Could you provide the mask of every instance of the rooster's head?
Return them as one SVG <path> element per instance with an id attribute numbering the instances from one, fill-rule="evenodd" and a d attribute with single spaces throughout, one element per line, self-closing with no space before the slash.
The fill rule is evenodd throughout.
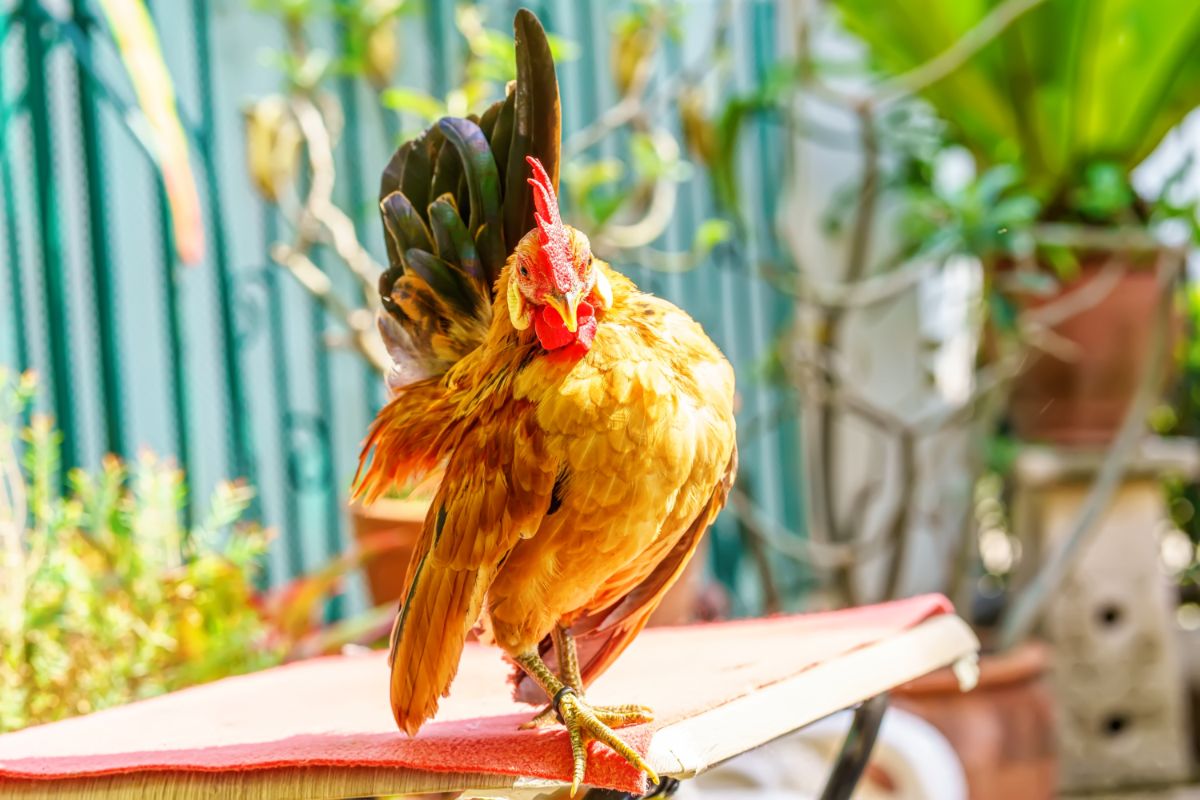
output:
<path id="1" fill-rule="evenodd" d="M 520 331 L 532 326 L 540 342 L 546 350 L 556 350 L 573 344 L 589 348 L 596 333 L 596 313 L 607 309 L 612 304 L 612 293 L 607 279 L 594 261 L 587 236 L 562 223 L 553 186 L 542 164 L 531 156 L 526 159 L 532 170 L 532 177 L 528 179 L 536 206 L 535 227 L 521 239 L 510 258 L 507 301 L 511 323 Z"/>

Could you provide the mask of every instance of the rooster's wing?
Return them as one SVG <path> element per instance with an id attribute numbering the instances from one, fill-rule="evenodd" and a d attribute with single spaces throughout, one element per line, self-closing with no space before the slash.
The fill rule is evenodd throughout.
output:
<path id="1" fill-rule="evenodd" d="M 494 414 L 483 408 L 456 442 L 438 492 L 430 508 L 410 571 L 407 595 L 393 630 L 390 654 L 392 707 L 399 727 L 412 734 L 433 714 L 454 677 L 467 633 L 478 618 L 483 598 L 504 558 L 520 538 L 532 535 L 549 507 L 558 465 L 547 449 L 530 404 L 512 401 L 495 407 Z"/>

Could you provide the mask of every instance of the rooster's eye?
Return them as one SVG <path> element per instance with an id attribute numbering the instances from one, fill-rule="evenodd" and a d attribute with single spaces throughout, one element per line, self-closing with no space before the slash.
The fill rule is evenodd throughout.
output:
<path id="1" fill-rule="evenodd" d="M 522 277 L 528 277 L 528 269 L 523 265 L 519 267 L 519 272 Z"/>

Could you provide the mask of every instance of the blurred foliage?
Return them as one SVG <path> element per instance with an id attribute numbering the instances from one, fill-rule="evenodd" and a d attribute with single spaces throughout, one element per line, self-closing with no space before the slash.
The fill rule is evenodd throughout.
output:
<path id="1" fill-rule="evenodd" d="M 1190 281 L 1181 294 L 1181 315 L 1184 327 L 1183 335 L 1176 340 L 1176 361 L 1179 366 L 1178 376 L 1166 401 L 1155 408 L 1149 421 L 1155 432 L 1161 435 L 1183 436 L 1200 439 L 1200 285 Z M 1174 525 L 1185 533 L 1194 545 L 1200 547 L 1200 514 L 1195 513 L 1200 507 L 1200 486 L 1193 480 L 1169 477 L 1164 480 L 1169 512 Z M 1200 555 L 1191 565 L 1178 576 L 1181 583 L 1200 587 Z"/>
<path id="2" fill-rule="evenodd" d="M 1031 192 L 1044 203 L 1044 218 L 1102 224 L 1139 221 L 1144 218 L 1128 175 L 1200 101 L 1200 5 L 1158 0 L 1050 0 L 1021 15 L 978 52 L 918 93 L 951 125 L 952 139 L 968 148 L 984 169 L 1000 164 L 1017 166 Z M 835 0 L 846 27 L 866 43 L 881 70 L 896 76 L 920 67 L 956 45 L 1003 4 L 1003 0 L 901 0 L 883 4 L 862 0 Z"/>
<path id="3" fill-rule="evenodd" d="M 1200 5 L 1160 0 L 1046 0 L 1037 4 L 1007 0 L 902 0 L 884 5 L 863 0 L 833 0 L 843 25 L 865 43 L 880 74 L 873 97 L 892 95 L 908 105 L 908 87 L 944 121 L 932 150 L 901 152 L 908 205 L 901 226 L 910 252 L 949 250 L 976 254 L 986 266 L 1024 263 L 1040 269 L 988 270 L 985 300 L 992 339 L 984 347 L 995 349 L 1000 338 L 1019 338 L 1015 293 L 1049 296 L 1059 290 L 1059 281 L 1077 277 L 1079 245 L 1047 243 L 1042 223 L 1148 229 L 1163 241 L 1200 243 L 1200 205 L 1188 179 L 1194 176 L 1192 157 L 1183 158 L 1159 189 L 1142 196 L 1134 186 L 1133 171 L 1200 102 Z M 1157 408 L 1151 421 L 1157 432 L 1200 437 L 1200 297 L 1192 284 L 1185 287 L 1188 328 L 1177 343 L 1181 374 L 1172 401 Z M 1174 522 L 1200 544 L 1200 522 L 1195 515 L 1200 488 L 1186 481 L 1166 482 Z M 1014 447 L 1006 436 L 991 437 L 986 459 L 997 474 L 1010 474 Z M 939 180 L 938 168 L 948 160 L 968 165 L 951 192 Z M 953 66 L 931 82 L 921 80 L 939 59 Z M 968 40 L 993 37 L 958 63 L 954 50 L 966 53 Z M 1194 582 L 1195 568 L 1183 571 L 1181 580 Z"/>
<path id="4" fill-rule="evenodd" d="M 96 472 L 72 470 L 65 494 L 58 487 L 59 435 L 45 416 L 22 422 L 36 387 L 31 375 L 15 378 L 0 371 L 0 525 L 4 557 L 0 585 L 0 732 L 84 713 L 276 663 L 284 654 L 257 608 L 252 585 L 268 538 L 258 525 L 237 525 L 254 493 L 242 484 L 224 483 L 217 488 L 201 521 L 189 530 L 180 523 L 185 489 L 181 472 L 146 453 L 129 466 L 110 456 Z"/>
<path id="5" fill-rule="evenodd" d="M 339 75 L 362 76 L 377 87 L 386 86 L 399 63 L 403 51 L 398 40 L 397 20 L 402 14 L 410 13 L 415 4 L 401 0 L 365 0 L 361 2 L 341 2 L 337 0 L 249 0 L 251 9 L 279 18 L 292 37 L 292 45 L 284 50 L 270 52 L 270 60 L 281 69 L 292 85 L 311 90 L 328 77 Z M 306 26 L 319 21 L 334 21 L 344 26 L 346 48 L 337 53 L 321 47 L 295 47 L 295 38 L 301 36 Z"/>
<path id="6" fill-rule="evenodd" d="M 987 512 L 973 522 L 983 564 L 949 563 L 949 594 L 997 599 L 1020 549 L 1009 533 L 999 475 L 1010 474 L 1017 449 L 1013 438 L 992 435 L 1001 424 L 1006 388 L 1037 332 L 1018 319 L 1014 293 L 1049 295 L 1078 273 L 1081 241 L 1146 240 L 1146 230 L 1173 245 L 1188 237 L 1200 243 L 1192 164 L 1185 160 L 1162 188 L 1140 196 L 1132 171 L 1200 101 L 1200 6 L 1182 7 L 1167 0 L 903 0 L 884 4 L 863 0 L 835 0 L 797 8 L 795 57 L 766 68 L 753 86 L 733 91 L 716 112 L 682 104 L 681 128 L 690 148 L 711 171 L 714 194 L 743 236 L 770 235 L 782 254 L 760 264 L 761 273 L 797 299 L 801 323 L 784 334 L 765 370 L 773 379 L 787 378 L 809 402 L 806 445 L 820 481 L 813 482 L 812 527 L 828 541 L 853 540 L 864 514 L 839 514 L 835 498 L 851 497 L 855 487 L 836 484 L 835 416 L 858 416 L 883 436 L 911 442 L 935 432 L 861 392 L 850 378 L 856 354 L 843 350 L 842 323 L 849 316 L 882 314 L 885 301 L 921 287 L 932 272 L 967 262 L 958 253 L 978 257 L 983 264 L 982 306 L 970 306 L 966 323 L 979 337 L 974 390 L 958 414 L 921 417 L 981 434 L 972 440 Z M 813 200 L 804 183 L 829 171 L 811 165 L 825 154 L 853 165 L 820 219 L 845 264 L 810 269 L 802 259 L 830 251 L 801 246 L 788 218 L 748 221 L 738 171 L 741 136 L 752 120 L 776 125 L 784 137 L 780 182 L 802 205 Z M 836 563 L 826 571 L 839 601 L 855 596 L 853 569 Z M 903 534 L 921 505 L 902 488 L 894 528 L 882 535 Z M 916 487 L 912 467 L 902 464 L 875 481 Z M 867 49 L 848 47 L 845 30 L 858 37 Z M 1107 238 L 1085 226 L 1117 228 Z M 1195 498 L 1176 507 L 1195 508 Z"/>
<path id="7" fill-rule="evenodd" d="M 305 656 L 336 652 L 348 644 L 385 641 L 393 609 L 376 609 L 328 628 L 321 622 L 326 601 L 365 560 L 387 552 L 388 544 L 346 555 L 265 595 L 254 588 L 270 536 L 259 525 L 242 521 L 255 494 L 249 486 L 231 482 L 218 484 L 200 521 L 189 527 L 182 522 L 186 486 L 181 471 L 145 452 L 131 465 L 109 455 L 96 471 L 72 470 L 64 493 L 58 485 L 59 435 L 47 417 L 28 414 L 37 386 L 31 373 L 15 377 L 0 367 L 0 732 L 99 710 Z"/>
<path id="8" fill-rule="evenodd" d="M 931 4 L 907 0 L 881 5 L 863 0 L 834 0 L 837 21 L 866 44 L 874 70 L 866 72 L 860 59 L 836 60 L 805 42 L 797 59 L 777 62 L 749 89 L 731 94 L 710 119 L 698 119 L 691 108 L 680 125 L 707 155 L 715 195 L 725 211 L 744 227 L 737 163 L 740 136 L 749 121 L 766 118 L 792 134 L 838 149 L 847 147 L 846 132 L 828 126 L 829 114 L 807 114 L 805 102 L 870 119 L 877 150 L 877 188 L 898 202 L 900 245 L 875 272 L 917 257 L 962 252 L 980 256 L 986 264 L 1030 260 L 1050 269 L 1016 271 L 1021 291 L 1053 292 L 1059 279 L 1073 277 L 1078 266 L 1073 250 L 1040 242 L 1037 229 L 1044 222 L 1147 226 L 1200 242 L 1197 197 L 1188 187 L 1194 164 L 1184 159 L 1156 196 L 1140 197 L 1132 185 L 1131 171 L 1200 100 L 1200 62 L 1191 56 L 1200 48 L 1200 5 L 1181 12 L 1168 0 L 1045 0 L 1004 28 L 977 53 L 952 66 L 943 77 L 909 95 L 905 72 L 927 70 L 931 62 L 964 47 L 963 35 L 979 36 L 991 13 L 1021 5 L 1010 0 L 939 0 Z M 823 220 L 829 233 L 844 233 L 863 191 L 854 178 L 836 192 Z M 824 16 L 806 26 L 824 29 Z"/>
<path id="9" fill-rule="evenodd" d="M 464 117 L 482 112 L 487 105 L 503 96 L 506 84 L 516 79 L 516 63 L 512 34 L 486 27 L 481 10 L 475 5 L 459 5 L 455 13 L 456 26 L 466 45 L 461 84 L 452 88 L 442 100 L 414 87 L 394 86 L 385 90 L 380 97 L 384 105 L 404 115 L 408 126 L 400 138 L 410 139 L 444 116 Z M 549 33 L 547 37 L 556 64 L 578 58 L 578 48 L 574 43 Z"/>
<path id="10" fill-rule="evenodd" d="M 910 254 L 965 252 L 993 256 L 1023 257 L 1033 253 L 1034 244 L 1030 229 L 1041 210 L 1041 204 L 1022 187 L 1019 171 L 1011 165 L 1003 164 L 989 169 L 977 177 L 968 175 L 957 181 L 940 179 L 937 165 L 913 161 L 908 163 L 912 179 L 904 186 L 901 231 L 911 243 Z M 943 157 L 939 162 L 944 166 L 947 160 Z"/>

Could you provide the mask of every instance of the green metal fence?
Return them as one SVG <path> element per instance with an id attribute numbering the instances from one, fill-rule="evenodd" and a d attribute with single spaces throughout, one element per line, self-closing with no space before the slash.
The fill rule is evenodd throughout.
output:
<path id="1" fill-rule="evenodd" d="M 282 223 L 251 191 L 242 163 L 240 106 L 253 95 L 270 91 L 279 79 L 255 54 L 279 35 L 272 24 L 233 0 L 158 0 L 150 4 L 173 76 L 202 191 L 209 250 L 204 264 L 186 267 L 176 261 L 162 179 L 140 137 L 137 109 L 97 10 L 90 0 L 12 0 L 0 18 L 0 258 L 0 363 L 38 370 L 43 379 L 40 409 L 54 414 L 64 435 L 64 466 L 93 464 L 107 451 L 128 457 L 143 446 L 174 458 L 187 470 L 196 497 L 222 477 L 242 476 L 260 488 L 256 514 L 280 532 L 269 565 L 273 581 L 311 569 L 343 549 L 346 490 L 362 433 L 384 395 L 377 379 L 355 356 L 326 346 L 335 322 L 265 256 Z M 756 376 L 790 310 L 790 302 L 753 275 L 757 252 L 720 252 L 701 267 L 680 276 L 619 264 L 644 286 L 681 304 L 703 323 L 736 365 L 741 385 L 742 481 L 770 515 L 794 529 L 802 528 L 796 428 L 788 399 Z M 592 121 L 615 100 L 607 63 L 611 22 L 624 4 L 598 0 L 531 3 L 550 29 L 578 43 L 583 56 L 560 67 L 566 132 Z M 394 126 L 366 92 L 347 79 L 337 87 L 346 116 L 338 199 L 352 214 L 364 241 L 383 250 L 371 199 L 379 171 L 394 144 Z M 422 14 L 406 18 L 403 82 L 440 95 L 454 83 L 461 59 L 450 0 L 426 0 Z M 731 38 L 740 88 L 749 88 L 770 67 L 778 34 L 773 2 L 736 2 Z M 764 124 L 745 136 L 742 171 L 753 216 L 773 217 L 782 142 Z M 685 37 L 666 46 L 656 80 L 675 73 L 711 35 L 718 0 L 685 4 Z M 716 211 L 700 173 L 683 188 L 677 218 L 662 239 L 666 247 L 686 249 L 699 222 Z M 735 521 L 724 517 L 713 538 L 717 573 L 732 586 L 748 571 Z M 506 25 L 518 3 L 487 2 L 490 23 Z M 777 565 L 783 584 L 804 578 L 793 566 Z M 327 40 L 337 47 L 344 33 L 331 23 Z"/>

